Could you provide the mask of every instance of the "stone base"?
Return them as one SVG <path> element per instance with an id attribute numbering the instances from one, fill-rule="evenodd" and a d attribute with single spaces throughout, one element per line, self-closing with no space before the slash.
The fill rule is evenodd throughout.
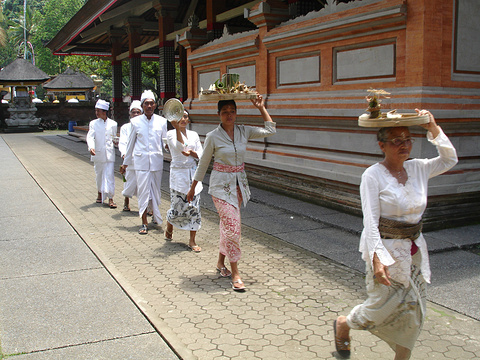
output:
<path id="1" fill-rule="evenodd" d="M 246 164 L 246 170 L 250 184 L 263 189 L 280 193 L 292 197 L 357 216 L 362 218 L 361 204 L 359 192 L 359 187 L 354 185 L 322 179 L 300 174 Z M 454 194 L 438 196 L 429 196 L 427 208 L 424 215 L 424 231 L 429 231 L 457 226 L 480 223 L 478 215 L 480 211 L 480 192 L 469 192 L 471 193 Z"/>
<path id="2" fill-rule="evenodd" d="M 6 126 L 3 130 L 4 133 L 17 133 L 36 132 L 43 132 L 43 130 L 41 127 L 37 126 L 16 126 L 12 127 Z"/>

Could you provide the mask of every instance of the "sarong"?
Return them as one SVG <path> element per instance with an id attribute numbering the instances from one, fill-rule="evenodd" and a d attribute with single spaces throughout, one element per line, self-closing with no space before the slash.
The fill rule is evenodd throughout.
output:
<path id="1" fill-rule="evenodd" d="M 240 209 L 219 198 L 212 196 L 216 208 L 220 218 L 220 222 L 219 226 L 220 230 L 220 237 L 219 252 L 224 255 L 227 256 L 230 262 L 238 262 L 241 257 L 240 241 L 241 237 L 241 220 Z M 237 195 L 239 205 L 242 201 L 242 196 L 239 188 L 237 186 Z"/>
<path id="2" fill-rule="evenodd" d="M 372 333 L 388 343 L 395 352 L 396 344 L 412 350 L 424 323 L 426 304 L 426 290 L 425 281 L 420 271 L 421 256 L 419 252 L 412 256 L 411 275 L 410 285 L 406 287 L 394 280 L 390 279 L 392 286 L 386 286 L 378 283 L 373 277 L 373 270 L 368 262 L 367 265 L 366 285 L 368 298 L 365 302 L 353 308 L 347 318 L 347 324 L 351 329 L 368 330 Z"/>
<path id="3" fill-rule="evenodd" d="M 167 221 L 177 228 L 183 230 L 198 231 L 201 227 L 200 198 L 200 194 L 196 195 L 191 202 L 186 201 L 186 196 L 187 195 L 170 188 L 171 204 L 170 208 L 167 212 Z"/>
<path id="4" fill-rule="evenodd" d="M 96 181 L 97 191 L 102 194 L 102 203 L 107 198 L 113 198 L 115 191 L 114 165 L 114 162 L 94 162 L 94 169 L 96 176 Z"/>
<path id="5" fill-rule="evenodd" d="M 159 208 L 161 200 L 161 183 L 163 170 L 155 171 L 135 170 L 137 182 L 137 193 L 139 213 L 140 217 L 146 211 L 150 200 L 152 208 L 154 221 L 160 224 L 163 222 Z"/>
<path id="6" fill-rule="evenodd" d="M 131 198 L 137 194 L 137 182 L 136 177 L 135 170 L 128 170 L 128 166 L 127 169 L 124 176 L 125 176 L 126 182 L 124 182 L 124 189 L 121 194 L 125 197 Z"/>

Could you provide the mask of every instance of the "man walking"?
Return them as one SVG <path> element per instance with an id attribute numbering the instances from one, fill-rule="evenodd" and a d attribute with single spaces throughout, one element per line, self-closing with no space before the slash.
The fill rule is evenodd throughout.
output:
<path id="1" fill-rule="evenodd" d="M 161 197 L 161 184 L 163 168 L 163 143 L 162 139 L 167 137 L 167 119 L 153 113 L 156 108 L 155 96 L 152 91 L 148 90 L 141 95 L 141 103 L 143 111 L 142 115 L 136 117 L 131 120 L 132 127 L 123 164 L 127 166 L 134 164 L 137 183 L 137 193 L 139 213 L 142 219 L 142 225 L 138 232 L 141 234 L 148 234 L 147 208 L 150 202 L 153 210 L 153 221 L 161 224 L 162 220 L 159 208 Z"/>
<path id="2" fill-rule="evenodd" d="M 98 192 L 96 202 L 101 204 L 108 196 L 110 208 L 116 208 L 113 198 L 115 190 L 114 169 L 115 156 L 114 141 L 116 141 L 117 131 L 117 124 L 114 120 L 107 118 L 107 113 L 109 109 L 109 102 L 99 99 L 95 106 L 95 111 L 97 119 L 91 121 L 89 125 L 89 130 L 86 138 L 89 151 L 91 155 L 91 161 L 94 162 L 94 168 L 96 176 L 96 183 Z"/>
<path id="3" fill-rule="evenodd" d="M 124 175 L 125 180 L 124 185 L 124 189 L 122 193 L 124 197 L 124 204 L 123 211 L 130 211 L 129 200 L 131 198 L 137 193 L 137 186 L 136 177 L 134 169 L 134 165 L 130 165 L 127 170 L 126 166 L 122 165 L 120 169 L 121 174 Z M 120 134 L 119 143 L 118 147 L 121 154 L 122 159 L 124 159 L 126 153 L 128 140 L 131 132 L 132 126 L 131 122 L 130 122 L 123 125 L 120 130 Z M 137 100 L 133 100 L 130 106 L 129 114 L 130 120 L 135 117 L 141 115 L 143 111 L 141 106 L 141 102 Z"/>

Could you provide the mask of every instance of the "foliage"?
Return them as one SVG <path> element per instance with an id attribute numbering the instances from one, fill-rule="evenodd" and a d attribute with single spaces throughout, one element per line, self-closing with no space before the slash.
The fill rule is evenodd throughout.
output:
<path id="1" fill-rule="evenodd" d="M 8 33 L 9 45 L 17 49 L 18 53 L 23 55 L 26 50 L 27 54 L 24 58 L 31 60 L 33 57 L 33 53 L 31 48 L 25 45 L 25 41 L 30 44 L 36 29 L 33 11 L 30 6 L 26 6 L 25 17 L 22 11 L 20 18 L 16 18 L 8 21 Z"/>
<path id="2" fill-rule="evenodd" d="M 63 73 L 68 66 L 84 73 L 88 76 L 95 75 L 103 81 L 101 92 L 107 98 L 112 97 L 112 70 L 110 61 L 100 57 L 78 56 L 55 56 L 45 46 L 81 8 L 89 0 L 28 0 L 26 19 L 27 40 L 33 45 L 36 66 L 48 74 L 53 75 Z M 18 53 L 23 54 L 24 47 L 19 45 L 24 41 L 24 0 L 0 0 L 2 7 L 0 11 L 0 68 L 9 64 L 17 57 Z M 158 81 L 160 68 L 158 61 L 142 62 L 142 87 L 160 93 L 160 85 Z M 129 95 L 130 80 L 129 75 L 129 61 L 122 61 L 122 83 L 123 95 Z M 177 90 L 179 87 L 179 67 L 176 63 Z M 38 94 L 41 98 L 42 89 L 38 89 Z M 5 42 L 2 44 L 2 35 Z"/>
<path id="3" fill-rule="evenodd" d="M 84 4 L 86 0 L 44 0 L 43 15 L 39 18 L 38 27 L 35 33 L 33 43 L 37 56 L 36 66 L 51 75 L 62 73 L 67 67 L 62 57 L 53 55 L 50 50 L 45 48 L 45 44 L 52 39 L 71 18 Z"/>

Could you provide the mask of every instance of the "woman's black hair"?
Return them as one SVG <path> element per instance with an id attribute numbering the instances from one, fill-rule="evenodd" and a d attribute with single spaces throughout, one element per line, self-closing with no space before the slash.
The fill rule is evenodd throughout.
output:
<path id="1" fill-rule="evenodd" d="M 233 105 L 236 111 L 237 107 L 235 101 L 232 99 L 228 100 L 222 100 L 218 101 L 217 108 L 219 113 L 223 107 L 227 105 Z"/>

